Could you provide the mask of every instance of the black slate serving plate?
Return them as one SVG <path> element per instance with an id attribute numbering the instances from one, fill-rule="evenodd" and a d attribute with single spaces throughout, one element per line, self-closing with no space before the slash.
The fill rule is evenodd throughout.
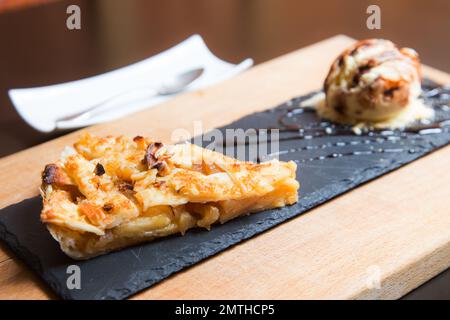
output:
<path id="1" fill-rule="evenodd" d="M 230 221 L 223 225 L 216 225 L 209 232 L 201 229 L 188 231 L 184 236 L 173 236 L 125 249 L 86 261 L 75 261 L 63 254 L 58 245 L 39 221 L 41 202 L 38 196 L 0 210 L 0 238 L 44 280 L 63 299 L 123 299 L 160 281 L 177 272 L 289 219 L 304 213 L 309 209 L 352 189 L 361 184 L 393 170 L 449 143 L 450 139 L 450 128 L 447 121 L 441 122 L 440 128 L 421 123 L 407 131 L 378 131 L 356 136 L 348 128 L 320 121 L 313 112 L 301 112 L 295 107 L 310 95 L 293 99 L 273 109 L 249 115 L 221 129 L 232 128 L 287 128 L 279 123 L 280 118 L 287 124 L 301 125 L 303 130 L 282 130 L 280 134 L 280 148 L 279 159 L 284 160 L 295 160 L 299 166 L 298 178 L 301 182 L 300 201 L 293 206 L 257 213 Z M 450 88 L 438 88 L 428 81 L 424 88 L 426 101 L 435 108 L 438 122 L 450 118 Z M 72 264 L 80 267 L 81 289 L 68 289 L 67 282 L 70 275 L 67 268 Z"/>

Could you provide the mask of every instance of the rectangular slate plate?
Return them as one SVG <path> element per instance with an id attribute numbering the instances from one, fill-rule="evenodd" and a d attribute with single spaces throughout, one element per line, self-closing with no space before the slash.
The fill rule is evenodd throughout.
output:
<path id="1" fill-rule="evenodd" d="M 423 129 L 424 124 L 418 124 L 415 129 L 408 132 L 390 131 L 372 132 L 358 136 L 353 134 L 347 128 L 320 121 L 313 112 L 301 112 L 296 106 L 308 96 L 293 99 L 276 108 L 247 116 L 223 128 L 267 128 L 280 127 L 280 116 L 288 124 L 302 124 L 303 130 L 280 132 L 280 159 L 285 160 L 294 160 L 299 164 L 298 177 L 301 182 L 300 201 L 295 205 L 276 210 L 270 210 L 235 219 L 223 225 L 215 225 L 209 232 L 202 229 L 191 230 L 184 236 L 173 236 L 149 243 L 129 248 L 86 261 L 76 261 L 69 258 L 63 253 L 39 220 L 41 203 L 38 197 L 4 208 L 0 213 L 0 238 L 42 278 L 61 297 L 67 299 L 123 299 L 160 281 L 175 273 L 259 233 L 271 228 L 363 183 L 397 168 L 449 143 L 450 133 L 448 122 L 442 122 L 442 129 Z M 430 83 L 424 87 L 426 100 L 436 109 L 438 119 L 450 118 L 449 103 L 449 88 L 435 88 Z M 67 266 L 76 264 L 81 269 L 81 289 L 69 290 L 67 286 Z"/>

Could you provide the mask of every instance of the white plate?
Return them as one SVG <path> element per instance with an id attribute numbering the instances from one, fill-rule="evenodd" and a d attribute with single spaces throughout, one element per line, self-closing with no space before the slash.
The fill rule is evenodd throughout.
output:
<path id="1" fill-rule="evenodd" d="M 126 101 L 118 102 L 104 114 L 86 120 L 68 121 L 56 124 L 55 120 L 81 111 L 98 102 L 102 101 L 115 93 L 147 84 L 150 88 L 159 84 L 161 80 L 166 78 L 194 68 L 201 67 L 205 69 L 203 75 L 189 86 L 186 90 L 196 90 L 232 77 L 254 65 L 252 59 L 247 59 L 236 65 L 221 60 L 211 53 L 199 35 L 193 35 L 186 40 L 175 46 L 150 58 L 110 72 L 84 79 L 65 83 L 41 87 L 8 90 L 9 96 L 21 117 L 31 126 L 40 132 L 49 132 L 59 129 L 70 129 L 82 127 L 119 118 L 129 114 L 155 105 L 173 97 L 171 96 L 145 97 L 141 91 L 126 96 Z"/>

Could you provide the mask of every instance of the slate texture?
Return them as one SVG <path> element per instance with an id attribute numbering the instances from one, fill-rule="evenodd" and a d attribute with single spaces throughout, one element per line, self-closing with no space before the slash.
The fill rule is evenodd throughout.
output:
<path id="1" fill-rule="evenodd" d="M 278 120 L 281 116 L 288 124 L 303 125 L 304 130 L 281 132 L 279 159 L 284 160 L 295 160 L 298 165 L 298 177 L 301 182 L 300 201 L 292 206 L 258 213 L 238 218 L 223 225 L 215 225 L 209 232 L 202 229 L 190 230 L 183 236 L 176 235 L 109 254 L 86 261 L 75 261 L 65 256 L 45 228 L 38 220 L 42 202 L 36 197 L 2 209 L 0 213 L 0 238 L 44 280 L 63 299 L 123 299 L 160 281 L 175 273 L 253 236 L 301 214 L 309 209 L 352 189 L 361 184 L 393 170 L 449 143 L 450 139 L 450 127 L 448 122 L 443 122 L 444 128 L 415 130 L 410 132 L 386 131 L 372 132 L 358 136 L 351 133 L 347 128 L 320 121 L 313 112 L 300 112 L 296 107 L 306 96 L 289 101 L 273 109 L 247 116 L 223 128 L 276 128 L 281 126 Z M 424 87 L 428 103 L 432 104 L 441 120 L 450 118 L 450 92 L 448 87 L 437 89 L 430 82 Z M 81 268 L 81 289 L 68 289 L 66 283 L 68 276 L 67 267 L 74 264 Z"/>

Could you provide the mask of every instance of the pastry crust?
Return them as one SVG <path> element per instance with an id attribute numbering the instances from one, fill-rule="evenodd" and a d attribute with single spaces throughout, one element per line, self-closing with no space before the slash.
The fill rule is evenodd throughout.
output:
<path id="1" fill-rule="evenodd" d="M 96 137 L 86 133 L 75 143 L 73 148 L 67 148 L 60 160 L 46 166 L 43 172 L 41 192 L 43 199 L 41 218 L 54 238 L 59 242 L 62 250 L 74 259 L 86 259 L 131 245 L 176 233 L 183 233 L 194 227 L 210 228 L 213 223 L 223 223 L 241 215 L 272 208 L 282 207 L 297 202 L 299 183 L 295 180 L 296 166 L 295 162 L 283 162 L 276 160 L 259 164 L 239 161 L 216 152 L 188 144 L 166 145 L 141 137 L 131 139 L 124 137 Z"/>

